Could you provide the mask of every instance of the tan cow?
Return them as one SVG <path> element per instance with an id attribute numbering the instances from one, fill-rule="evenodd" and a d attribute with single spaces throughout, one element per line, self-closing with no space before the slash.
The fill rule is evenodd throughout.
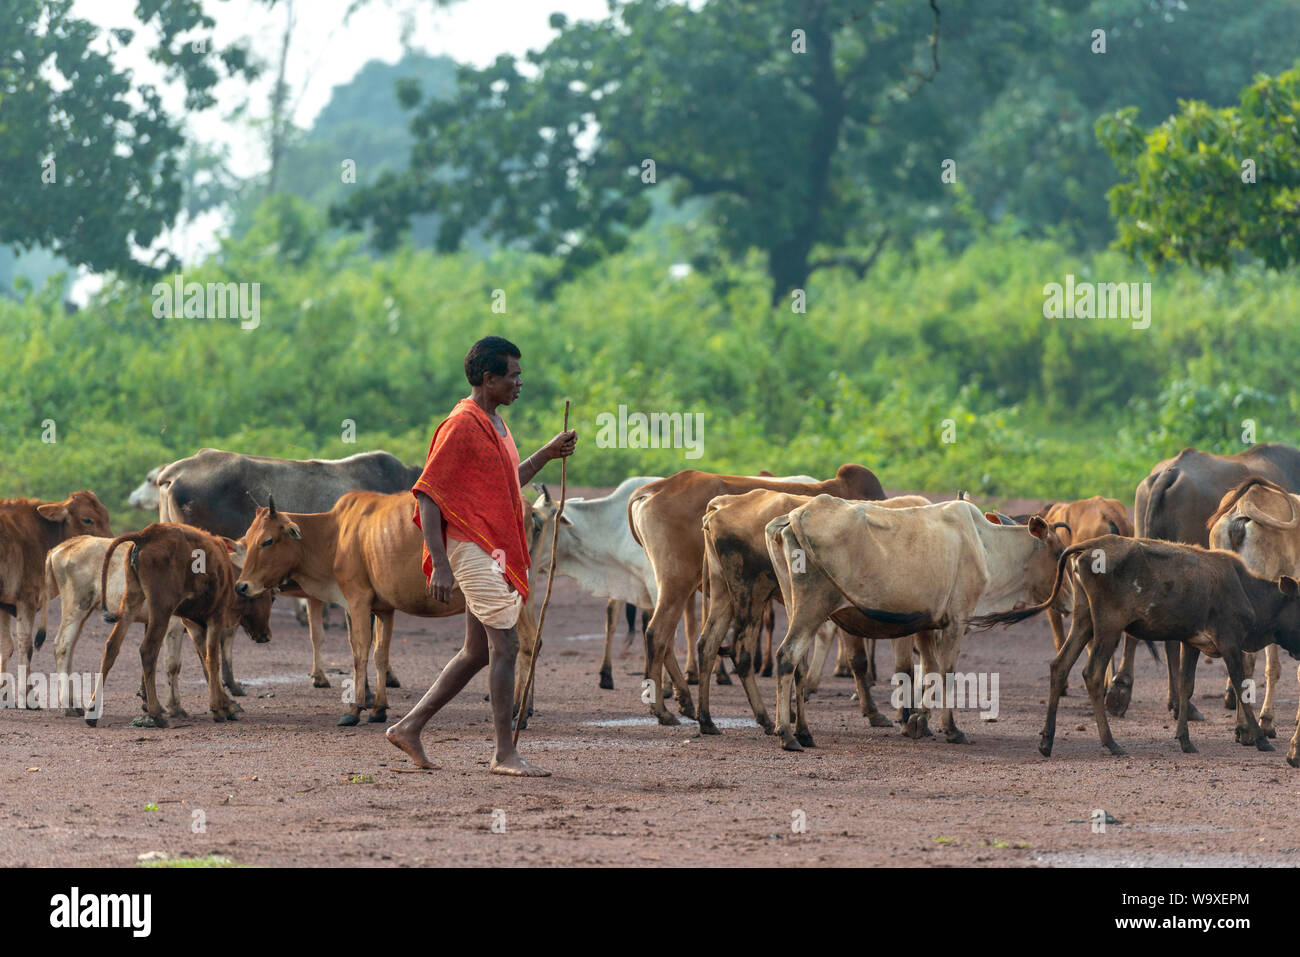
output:
<path id="1" fill-rule="evenodd" d="M 268 506 L 259 508 L 244 538 L 236 545 L 235 562 L 241 569 L 235 590 L 250 597 L 274 590 L 290 580 L 313 599 L 342 603 L 348 610 L 348 629 L 353 661 L 353 691 L 348 710 L 339 721 L 340 726 L 358 725 L 361 709 L 369 709 L 368 722 L 387 721 L 387 690 L 381 676 L 386 674 L 395 611 L 422 617 L 445 617 L 464 613 L 464 597 L 457 586 L 447 604 L 432 599 L 421 565 L 423 540 L 421 530 L 411 521 L 415 502 L 409 492 L 381 493 L 356 491 L 344 494 L 328 513 L 295 513 L 276 511 L 273 498 Z M 535 633 L 530 616 L 520 614 L 520 655 L 531 654 Z M 366 693 L 372 635 L 378 676 L 373 704 Z M 516 702 L 526 671 L 519 667 L 516 680 Z M 374 635 L 372 615 L 379 629 Z"/>
<path id="2" fill-rule="evenodd" d="M 766 525 L 767 545 L 792 622 L 778 653 L 777 732 L 787 750 L 799 750 L 813 743 L 798 695 L 797 729 L 792 733 L 790 717 L 793 674 L 817 628 L 837 611 L 853 607 L 869 619 L 914 628 L 925 674 L 943 676 L 941 726 L 949 743 L 968 743 L 967 737 L 955 725 L 949 675 L 954 674 L 961 640 L 974 615 L 1041 600 L 1053 591 L 1057 557 L 1064 547 L 1044 520 L 1034 515 L 1027 526 L 1004 526 L 965 500 L 913 508 L 893 509 L 821 495 Z M 925 719 L 923 712 L 908 719 L 919 724 Z"/>
<path id="3" fill-rule="evenodd" d="M 1263 578 L 1278 580 L 1283 576 L 1300 577 L 1300 497 L 1261 477 L 1254 477 L 1246 480 L 1225 495 L 1218 510 L 1210 518 L 1209 542 L 1212 548 L 1236 552 L 1250 571 Z M 1280 651 L 1277 643 L 1266 646 L 1266 690 L 1258 725 L 1267 737 L 1275 737 L 1275 693 L 1281 677 Z M 1245 652 L 1243 656 L 1243 674 L 1253 680 L 1257 653 Z M 1297 711 L 1297 730 L 1291 742 L 1288 760 L 1295 766 L 1300 733 L 1300 710 Z M 1234 696 L 1239 741 L 1247 722 L 1242 704 Z"/>
<path id="4" fill-rule="evenodd" d="M 1125 508 L 1119 501 L 1094 495 L 1088 499 L 1051 504 L 1038 513 L 1053 527 L 1062 543 L 1067 547 L 1075 543 L 1108 534 L 1132 537 L 1134 533 L 1132 523 Z M 1055 650 L 1059 652 L 1066 639 L 1061 610 L 1055 606 L 1047 610 L 1052 630 Z"/>
<path id="5" fill-rule="evenodd" d="M 204 665 L 209 694 L 209 707 L 215 721 L 235 720 L 234 700 L 227 695 L 220 679 L 221 641 L 241 623 L 256 642 L 269 641 L 270 595 L 250 600 L 237 595 L 234 588 L 234 569 L 229 555 L 236 543 L 181 523 L 151 523 L 140 531 L 116 537 L 107 548 L 101 573 L 100 594 L 105 620 L 115 624 L 105 644 L 99 671 L 100 681 L 86 706 L 86 723 L 96 727 L 101 709 L 96 706 L 130 625 L 141 620 L 147 625 L 140 650 L 145 715 L 130 722 L 133 727 L 162 728 L 168 726 L 156 693 L 155 666 L 170 619 L 177 616 L 186 623 Z M 111 592 L 108 581 L 116 549 L 127 545 L 122 599 L 115 613 L 103 601 Z"/>
<path id="6" fill-rule="evenodd" d="M 757 488 L 743 494 L 718 496 L 709 502 L 702 524 L 705 546 L 704 590 L 706 597 L 706 618 L 699 641 L 699 662 L 702 673 L 710 669 L 728 634 L 732 634 L 730 655 L 758 723 L 771 735 L 773 729 L 755 682 L 760 629 L 771 602 L 783 600 L 767 548 L 764 531 L 769 521 L 811 501 L 813 497 Z M 869 692 L 863 634 L 876 638 L 893 638 L 888 625 L 869 621 L 855 609 L 845 609 L 834 616 L 834 622 L 848 632 L 847 640 L 856 653 L 849 655 L 862 712 L 873 726 L 889 726 L 891 722 L 877 711 Z M 813 658 L 808 674 L 809 681 L 820 674 L 836 628 L 824 626 L 817 631 Z M 700 684 L 699 721 L 702 734 L 719 734 L 709 714 L 709 684 Z M 913 495 L 882 500 L 881 507 L 902 508 L 930 505 L 928 499 Z M 905 667 L 910 671 L 910 642 Z M 800 695 L 808 690 L 801 682 Z"/>
<path id="7" fill-rule="evenodd" d="M 655 608 L 645 635 L 646 656 L 644 677 L 652 689 L 651 709 L 662 725 L 676 725 L 680 721 L 666 709 L 660 678 L 666 666 L 685 717 L 696 716 L 688 685 L 670 648 L 685 606 L 702 587 L 704 539 L 701 523 L 709 501 L 721 494 L 736 494 L 763 488 L 795 494 L 814 495 L 825 493 L 849 499 L 883 499 L 885 495 L 879 481 L 871 471 L 860 465 L 847 464 L 840 466 L 835 478 L 819 483 L 793 483 L 773 478 L 717 475 L 690 469 L 640 488 L 629 498 L 628 515 L 634 538 L 646 551 L 654 572 L 658 593 Z"/>
<path id="8" fill-rule="evenodd" d="M 66 708 L 65 714 L 79 716 L 84 714 L 80 701 L 63 700 L 62 690 L 69 684 L 62 678 L 71 672 L 72 657 L 86 622 L 93 610 L 105 606 L 115 609 L 120 606 L 125 589 L 126 549 L 115 551 L 109 570 L 107 599 L 103 599 L 100 592 L 103 567 L 112 540 L 94 536 L 78 536 L 61 543 L 49 552 L 45 565 L 46 602 L 41 615 L 41 631 L 45 629 L 46 613 L 55 596 L 61 598 L 61 618 L 53 644 L 59 692 L 54 705 Z M 171 618 L 162 644 L 167 678 L 167 694 L 164 706 L 171 716 L 186 717 L 179 695 L 179 676 L 181 665 L 181 641 L 187 628 L 180 618 Z M 224 654 L 229 642 L 222 642 L 222 675 L 229 670 Z M 142 608 L 136 622 L 147 623 L 147 611 Z M 191 637 L 199 644 L 198 635 L 191 630 Z M 257 641 L 263 640 L 250 632 L 250 637 Z"/>
<path id="9" fill-rule="evenodd" d="M 0 500 L 0 680 L 5 680 L 15 650 L 12 619 L 17 618 L 17 648 L 20 666 L 29 671 L 33 647 L 43 642 L 45 633 L 36 634 L 37 615 L 44 603 L 44 563 L 49 550 L 61 542 L 78 535 L 112 536 L 108 512 L 92 491 L 75 491 L 63 502 L 43 502 L 37 499 L 21 498 Z"/>

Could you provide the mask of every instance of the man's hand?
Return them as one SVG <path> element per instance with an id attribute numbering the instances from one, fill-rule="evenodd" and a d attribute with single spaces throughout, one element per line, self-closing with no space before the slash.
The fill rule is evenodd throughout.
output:
<path id="1" fill-rule="evenodd" d="M 557 434 L 542 450 L 547 461 L 558 458 L 563 458 L 573 454 L 576 448 L 577 436 L 576 430 L 571 430 Z"/>
<path id="2" fill-rule="evenodd" d="M 443 603 L 449 603 L 455 583 L 453 574 L 449 564 L 435 564 L 432 575 L 427 587 L 428 592 L 434 600 Z"/>

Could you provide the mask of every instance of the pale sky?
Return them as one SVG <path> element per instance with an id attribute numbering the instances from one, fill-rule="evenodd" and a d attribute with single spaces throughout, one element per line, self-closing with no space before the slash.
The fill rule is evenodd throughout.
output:
<path id="1" fill-rule="evenodd" d="M 344 25 L 343 16 L 351 0 L 295 0 L 295 26 L 286 75 L 295 107 L 294 122 L 307 128 L 330 98 L 332 87 L 350 80 L 366 62 L 376 58 L 393 64 L 402 57 L 401 36 L 404 22 L 411 23 L 410 47 L 483 67 L 502 52 L 517 55 L 546 45 L 554 34 L 547 23 L 552 12 L 562 12 L 571 20 L 604 18 L 608 12 L 607 0 L 462 0 L 447 9 L 437 9 L 427 0 L 373 0 Z M 233 170 L 244 177 L 263 171 L 267 164 L 264 145 L 249 128 L 246 120 L 231 123 L 224 117 L 236 106 L 247 99 L 252 116 L 265 118 L 287 10 L 285 0 L 270 10 L 255 0 L 205 0 L 204 8 L 216 21 L 214 40 L 220 46 L 244 37 L 267 68 L 257 83 L 227 82 L 216 88 L 217 106 L 193 118 L 188 132 L 194 140 L 228 146 Z M 188 260 L 214 248 L 220 217 L 210 216 L 172 231 L 165 243 Z M 105 28 L 138 26 L 132 14 L 136 0 L 74 0 L 74 13 Z M 120 64 L 135 72 L 136 81 L 162 85 L 161 70 L 147 59 L 147 45 L 143 34 L 120 54 Z M 172 88 L 164 103 L 173 116 L 182 112 L 182 94 Z M 72 298 L 82 302 L 88 290 L 98 285 L 92 276 L 78 282 Z"/>

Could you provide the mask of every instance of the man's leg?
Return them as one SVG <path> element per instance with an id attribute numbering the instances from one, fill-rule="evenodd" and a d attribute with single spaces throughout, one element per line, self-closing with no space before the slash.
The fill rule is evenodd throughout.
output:
<path id="1" fill-rule="evenodd" d="M 466 635 L 463 647 L 448 663 L 430 688 L 412 710 L 395 724 L 387 729 L 385 735 L 390 742 L 405 752 L 420 768 L 439 769 L 427 759 L 420 742 L 420 733 L 427 722 L 463 689 L 470 679 L 489 662 L 488 638 L 483 625 L 467 610 L 466 615 Z M 507 724 L 511 707 L 508 691 L 506 699 Z M 493 699 L 494 707 L 497 697 L 494 693 Z"/>
<path id="2" fill-rule="evenodd" d="M 515 750 L 512 739 L 513 705 L 515 678 L 515 665 L 519 644 L 516 630 L 513 626 L 506 631 L 480 625 L 486 633 L 490 659 L 489 690 L 496 740 L 495 752 L 490 767 L 493 773 L 521 776 L 549 776 L 550 772 L 526 762 Z M 521 711 L 527 703 L 521 702 Z"/>

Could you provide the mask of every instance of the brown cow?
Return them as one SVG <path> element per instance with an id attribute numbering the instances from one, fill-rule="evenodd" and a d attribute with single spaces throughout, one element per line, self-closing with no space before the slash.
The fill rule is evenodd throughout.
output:
<path id="1" fill-rule="evenodd" d="M 842 464 L 834 478 L 820 483 L 795 483 L 772 478 L 723 475 L 687 470 L 640 488 L 630 496 L 628 504 L 629 523 L 636 541 L 645 549 L 653 568 L 658 592 L 655 608 L 646 633 L 644 677 L 652 691 L 651 709 L 662 725 L 676 725 L 680 721 L 666 709 L 659 679 L 667 666 L 683 715 L 694 718 L 695 711 L 687 683 L 671 650 L 676 628 L 688 601 L 701 589 L 704 552 L 702 521 L 709 501 L 720 495 L 739 494 L 755 489 L 768 489 L 802 495 L 828 494 L 845 499 L 863 500 L 884 499 L 884 490 L 876 476 L 862 465 Z"/>
<path id="2" fill-rule="evenodd" d="M 811 501 L 813 497 L 757 488 L 744 494 L 718 496 L 709 502 L 704 516 L 706 620 L 699 639 L 699 663 L 702 673 L 710 670 L 728 632 L 733 634 L 730 655 L 757 721 L 769 735 L 774 729 L 758 691 L 754 677 L 760 631 L 771 602 L 783 600 L 766 542 L 765 528 L 771 520 Z M 854 652 L 850 657 L 861 711 L 873 726 L 889 727 L 890 721 L 879 713 L 870 697 L 863 638 L 893 638 L 902 634 L 895 625 L 872 621 L 852 607 L 832 615 L 835 623 L 849 633 L 847 639 Z M 813 662 L 797 693 L 806 695 L 810 681 L 819 675 L 834 630 L 819 630 Z M 709 715 L 709 690 L 707 682 L 700 685 L 699 720 L 701 733 L 720 734 Z M 895 509 L 930 505 L 928 499 L 914 495 L 885 499 L 877 504 Z M 907 651 L 910 666 L 910 642 Z"/>
<path id="3" fill-rule="evenodd" d="M 72 537 L 87 534 L 111 538 L 108 512 L 93 492 L 82 490 L 73 493 L 63 502 L 43 502 L 37 499 L 21 498 L 0 500 L 0 682 L 8 669 L 15 649 L 10 618 L 17 617 L 19 665 L 29 670 L 33 648 L 44 641 L 44 632 L 36 634 L 37 615 L 44 602 L 44 563 L 50 548 Z"/>
<path id="4" fill-rule="evenodd" d="M 116 537 L 105 553 L 100 582 L 101 605 L 105 620 L 115 624 L 105 644 L 99 672 L 100 680 L 86 707 L 88 725 L 96 727 L 100 708 L 96 704 L 130 625 L 142 619 L 147 623 L 140 650 L 145 715 L 130 722 L 132 727 L 163 728 L 168 725 L 156 692 L 156 663 L 171 617 L 179 617 L 186 624 L 202 660 L 209 693 L 209 706 L 215 721 L 236 720 L 236 711 L 221 682 L 221 644 L 241 624 L 258 643 L 269 641 L 270 595 L 251 602 L 235 594 L 234 571 L 230 556 L 236 543 L 181 523 L 151 523 L 141 531 Z M 114 566 L 113 554 L 121 544 L 129 547 L 122 600 L 116 613 L 110 612 L 102 597 L 109 595 L 108 578 Z"/>
<path id="5" fill-rule="evenodd" d="M 273 498 L 268 506 L 259 508 L 244 538 L 236 545 L 235 562 L 241 569 L 235 589 L 242 595 L 259 595 L 291 581 L 316 600 L 340 602 L 348 609 L 348 631 L 353 660 L 353 682 L 348 711 L 339 721 L 340 727 L 357 725 L 362 708 L 370 709 L 369 722 L 387 721 L 387 690 L 381 676 L 386 674 L 395 611 L 423 617 L 445 617 L 465 612 L 464 596 L 456 587 L 448 603 L 433 600 L 421 567 L 422 533 L 412 520 L 414 502 L 410 492 L 384 493 L 355 491 L 343 495 L 328 513 L 292 513 L 275 510 Z M 380 628 L 374 640 L 377 681 L 373 705 L 367 692 L 373 616 Z M 520 614 L 521 655 L 530 653 L 535 635 L 528 615 Z M 517 669 L 516 702 L 526 669 Z"/>
<path id="6" fill-rule="evenodd" d="M 1096 647 L 1084 672 L 1101 742 L 1115 756 L 1126 754 L 1110 733 L 1103 697 L 1104 669 L 1124 632 L 1137 639 L 1183 643 L 1176 736 L 1185 754 L 1197 751 L 1188 736 L 1189 705 L 1198 654 L 1223 658 L 1244 711 L 1246 729 L 1236 740 L 1266 752 L 1274 749 L 1241 694 L 1244 652 L 1257 652 L 1275 641 L 1294 656 L 1300 656 L 1300 584 L 1285 575 L 1274 581 L 1252 573 L 1236 553 L 1163 541 L 1107 535 L 1068 548 L 1060 554 L 1052 593 L 1041 603 L 1016 611 L 986 615 L 971 621 L 975 627 L 1021 621 L 1049 607 L 1056 600 L 1067 573 L 1075 579 L 1075 617 L 1066 644 L 1052 661 L 1049 704 L 1038 750 L 1049 757 L 1053 749 L 1057 708 L 1065 675 L 1089 641 Z M 1077 559 L 1077 555 L 1100 552 L 1105 561 Z"/>

